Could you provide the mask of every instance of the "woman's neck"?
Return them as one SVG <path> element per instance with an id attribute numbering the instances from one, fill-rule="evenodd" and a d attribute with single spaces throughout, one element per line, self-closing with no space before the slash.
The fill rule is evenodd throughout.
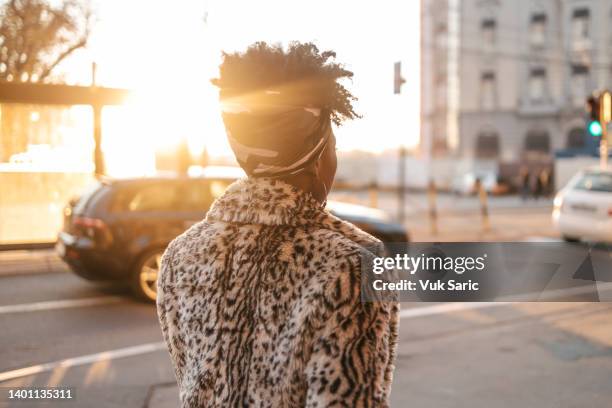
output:
<path id="1" fill-rule="evenodd" d="M 299 174 L 282 177 L 281 180 L 307 193 L 309 193 L 318 201 L 322 204 L 326 202 L 327 198 L 327 192 L 323 186 L 322 182 L 316 179 L 314 175 L 310 173 L 299 173 Z"/>

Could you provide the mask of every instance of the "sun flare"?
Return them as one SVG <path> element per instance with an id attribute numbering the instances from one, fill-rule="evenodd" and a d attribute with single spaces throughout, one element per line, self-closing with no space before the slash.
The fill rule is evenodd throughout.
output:
<path id="1" fill-rule="evenodd" d="M 165 87 L 157 87 L 153 89 L 146 88 L 134 91 L 125 105 L 105 108 L 103 115 L 105 132 L 103 146 L 109 174 L 113 176 L 128 176 L 147 175 L 155 172 L 155 157 L 157 153 L 174 149 L 186 142 L 192 157 L 198 157 L 205 150 L 213 154 L 223 154 L 229 151 L 222 122 L 220 118 L 219 107 L 216 95 L 196 89 Z"/>

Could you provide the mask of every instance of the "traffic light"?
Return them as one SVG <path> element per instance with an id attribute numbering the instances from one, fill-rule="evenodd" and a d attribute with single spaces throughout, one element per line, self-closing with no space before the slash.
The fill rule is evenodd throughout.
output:
<path id="1" fill-rule="evenodd" d="M 600 99 L 598 94 L 592 94 L 587 100 L 586 109 L 589 113 L 590 115 L 591 121 L 600 121 Z"/>
<path id="2" fill-rule="evenodd" d="M 585 107 L 589 114 L 590 120 L 587 130 L 590 135 L 598 138 L 599 146 L 600 165 L 602 169 L 608 169 L 608 163 L 609 149 L 608 126 L 612 121 L 612 94 L 608 89 L 603 91 L 594 93 L 588 98 Z"/>
<path id="3" fill-rule="evenodd" d="M 599 137 L 602 135 L 603 129 L 601 123 L 598 121 L 591 121 L 588 127 L 588 131 L 591 136 L 595 137 Z"/>
<path id="4" fill-rule="evenodd" d="M 600 105 L 600 99 L 599 95 L 593 94 L 587 100 L 586 109 L 589 114 L 590 120 L 588 127 L 588 131 L 591 136 L 596 137 L 600 137 L 602 134 L 602 127 L 600 117 L 601 112 Z"/>

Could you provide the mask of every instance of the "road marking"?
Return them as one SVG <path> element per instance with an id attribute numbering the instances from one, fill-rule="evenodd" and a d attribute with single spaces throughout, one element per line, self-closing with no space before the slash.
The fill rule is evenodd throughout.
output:
<path id="1" fill-rule="evenodd" d="M 0 382 L 37 374 L 50 371 L 95 363 L 144 354 L 165 350 L 166 346 L 164 342 L 154 342 L 113 350 L 36 365 L 0 373 Z M 399 314 L 400 318 L 413 318 L 481 308 L 489 308 L 510 305 L 518 302 L 501 301 L 497 302 L 479 302 L 445 303 L 422 307 L 401 310 Z M 0 309 L 0 313 L 11 313 L 3 310 L 21 311 L 47 310 L 65 307 L 76 307 L 67 305 L 88 305 L 106 303 L 123 300 L 121 297 L 103 297 L 66 301 L 42 302 L 22 305 L 4 306 Z M 564 295 L 568 296 L 590 293 L 594 290 L 592 284 L 579 287 L 547 291 L 540 295 L 540 299 L 555 298 Z M 612 283 L 596 285 L 599 291 L 612 289 Z"/>
<path id="2" fill-rule="evenodd" d="M 0 373 L 0 382 L 3 382 L 14 379 L 37 374 L 54 370 L 58 368 L 66 368 L 85 365 L 98 362 L 128 357 L 155 352 L 162 350 L 166 350 L 166 346 L 164 342 L 157 342 L 153 343 L 148 343 L 135 346 L 102 352 L 53 362 L 36 365 Z"/>
<path id="3" fill-rule="evenodd" d="M 402 309 L 399 314 L 400 318 L 414 318 L 454 312 L 474 309 L 496 307 L 512 304 L 512 302 L 466 302 L 464 303 L 445 303 L 422 307 L 406 309 Z"/>
<path id="4" fill-rule="evenodd" d="M 43 311 L 70 308 L 91 306 L 115 303 L 125 301 L 125 298 L 117 296 L 103 296 L 99 297 L 94 297 L 78 299 L 47 301 L 23 304 L 9 305 L 0 306 L 0 314 L 31 312 Z"/>
<path id="5" fill-rule="evenodd" d="M 442 303 L 423 307 L 404 309 L 399 311 L 399 317 L 407 319 L 461 311 L 510 305 L 521 302 L 521 297 L 523 302 L 529 301 L 533 302 L 535 298 L 540 302 L 557 298 L 564 296 L 573 296 L 605 291 L 612 289 L 612 283 L 596 283 L 596 290 L 593 285 L 588 285 L 564 289 L 549 290 L 542 293 L 534 293 L 521 295 L 514 297 L 514 301 L 509 298 L 505 298 L 500 301 L 494 302 L 474 302 L 452 303 Z"/>

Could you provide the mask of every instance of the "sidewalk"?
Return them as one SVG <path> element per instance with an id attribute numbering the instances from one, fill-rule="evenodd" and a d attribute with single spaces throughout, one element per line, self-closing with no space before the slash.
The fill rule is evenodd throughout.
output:
<path id="1" fill-rule="evenodd" d="M 178 387 L 174 384 L 161 384 L 152 387 L 151 391 L 144 406 L 146 408 L 167 408 L 176 407 L 180 404 L 179 398 Z"/>
<path id="2" fill-rule="evenodd" d="M 410 234 L 411 242 L 509 242 L 537 238 L 558 238 L 559 234 L 552 225 L 551 208 L 543 206 L 543 208 L 491 210 L 489 214 L 489 228 L 485 226 L 483 218 L 479 212 L 473 212 L 461 214 L 439 214 L 437 222 L 437 232 L 433 231 L 431 222 L 426 213 L 419 216 L 407 215 L 405 224 Z"/>
<path id="3" fill-rule="evenodd" d="M 373 197 L 366 191 L 351 192 L 345 191 L 332 191 L 328 199 L 369 206 L 373 206 L 383 210 L 393 217 L 397 214 L 398 197 L 397 193 L 385 192 L 380 192 Z M 488 196 L 488 203 L 490 211 L 503 211 L 512 210 L 527 211 L 552 208 L 552 197 L 537 199 L 522 200 L 518 195 L 510 195 L 506 196 Z M 469 213 L 480 209 L 479 197 L 473 195 L 469 196 L 441 193 L 436 196 L 436 205 L 438 213 L 452 215 Z M 417 215 L 429 212 L 429 198 L 427 194 L 420 192 L 406 192 L 405 197 L 405 215 Z"/>
<path id="4" fill-rule="evenodd" d="M 68 266 L 58 257 L 53 249 L 43 249 L 39 250 L 28 250 L 0 251 L 0 276 L 7 276 L 23 274 L 34 274 L 47 273 L 68 272 Z"/>

